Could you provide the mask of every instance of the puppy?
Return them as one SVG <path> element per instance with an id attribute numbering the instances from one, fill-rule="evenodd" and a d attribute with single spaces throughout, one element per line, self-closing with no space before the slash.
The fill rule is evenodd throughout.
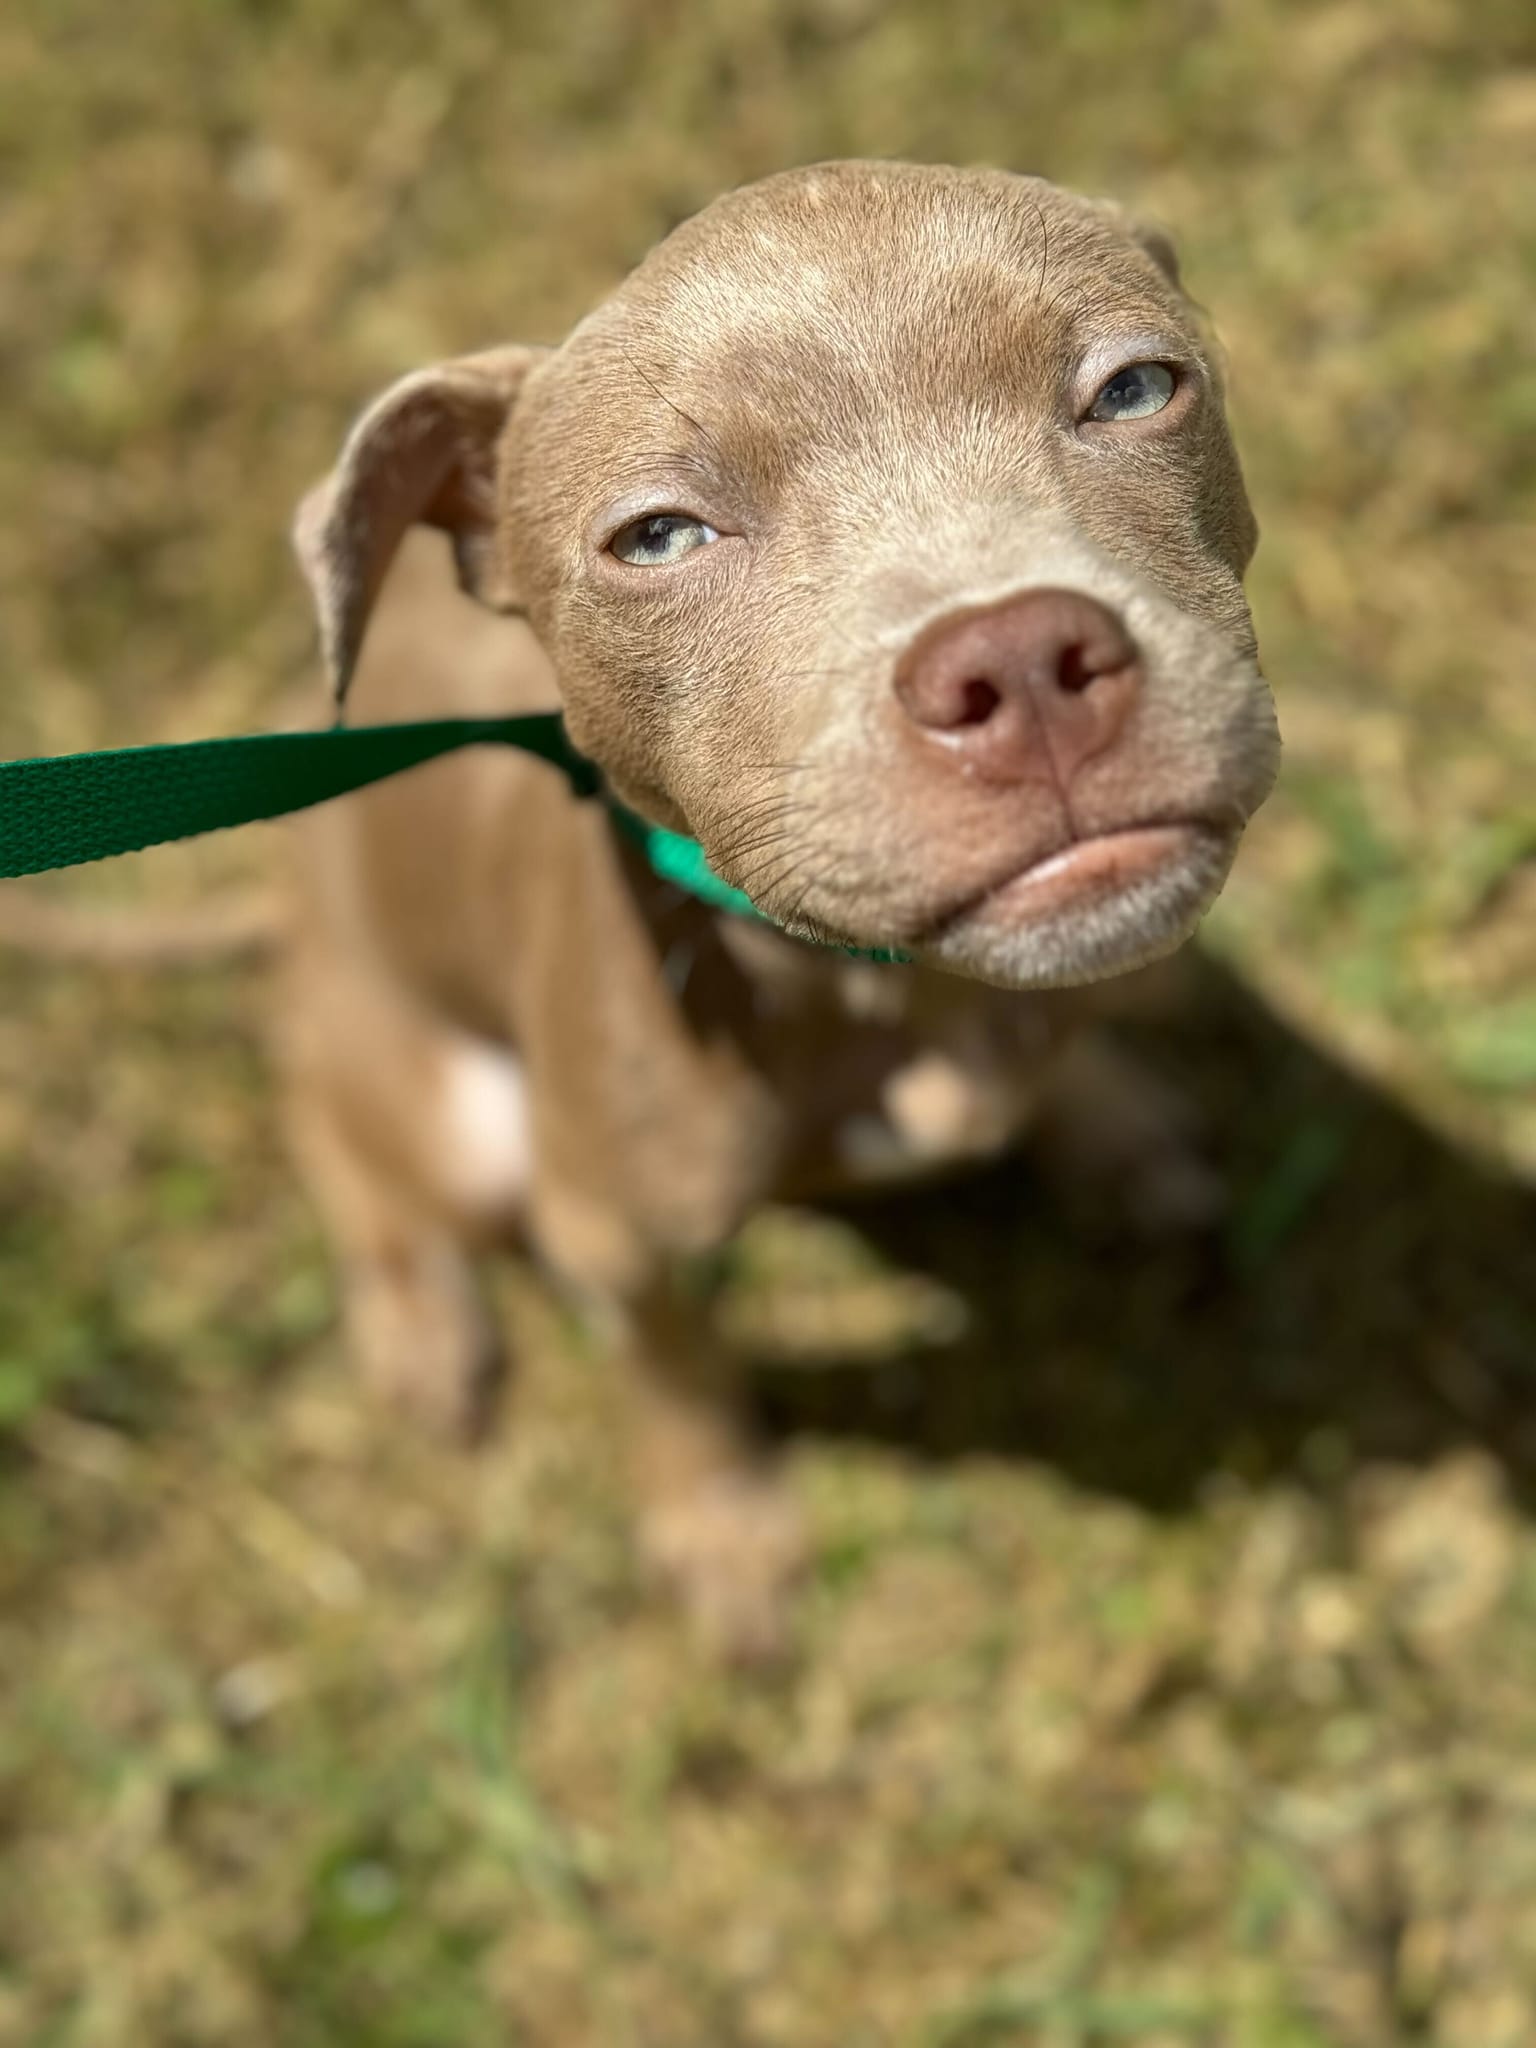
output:
<path id="1" fill-rule="evenodd" d="M 1278 739 L 1240 581 L 1256 540 L 1212 355 L 1166 243 L 1114 207 L 999 171 L 844 161 L 776 176 L 726 196 L 680 227 L 558 348 L 508 345 L 407 376 L 366 411 L 296 528 L 333 682 L 360 721 L 557 707 L 618 804 L 700 841 L 717 874 L 750 893 L 767 922 L 718 913 L 656 878 L 605 800 L 576 797 L 555 769 L 493 747 L 433 764 L 307 819 L 279 1037 L 295 1144 L 339 1254 L 351 1344 L 368 1379 L 442 1428 L 469 1428 L 500 1368 L 500 1345 L 475 1279 L 478 1253 L 515 1237 L 600 1311 L 628 1368 L 642 1541 L 704 1631 L 733 1653 L 772 1648 L 802 1543 L 790 1503 L 744 1424 L 737 1384 L 688 1269 L 764 1201 L 948 1168 L 998 1151 L 1049 1117 L 1075 1122 L 1101 1163 L 1130 1181 L 1180 1167 L 1172 1122 L 1081 1029 L 1095 1002 L 1082 990 L 1177 948 L 1210 904 L 1277 767 Z M 899 949 L 911 964 L 878 966 L 844 949 Z"/>

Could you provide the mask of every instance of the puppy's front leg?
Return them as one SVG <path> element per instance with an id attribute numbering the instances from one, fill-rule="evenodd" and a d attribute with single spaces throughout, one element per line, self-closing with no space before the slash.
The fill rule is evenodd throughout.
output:
<path id="1" fill-rule="evenodd" d="M 768 1450 L 756 1440 L 748 1415 L 741 1372 L 713 1328 L 707 1298 L 670 1269 L 629 1299 L 620 1311 L 620 1342 L 628 1382 L 642 1543 L 649 1562 L 671 1584 L 701 1635 L 713 1648 L 735 1660 L 756 1661 L 774 1657 L 784 1647 L 789 1591 L 805 1560 L 805 1538 L 797 1509 Z"/>

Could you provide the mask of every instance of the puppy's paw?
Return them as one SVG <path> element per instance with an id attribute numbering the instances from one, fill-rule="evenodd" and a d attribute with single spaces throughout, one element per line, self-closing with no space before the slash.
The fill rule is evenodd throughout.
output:
<path id="1" fill-rule="evenodd" d="M 799 1510 L 789 1494 L 769 1471 L 719 1473 L 674 1499 L 650 1507 L 641 1524 L 646 1559 L 679 1600 L 697 1634 L 710 1652 L 732 1663 L 755 1665 L 777 1661 L 787 1652 L 791 1593 L 807 1562 L 807 1542 Z"/>
<path id="2" fill-rule="evenodd" d="M 348 1276 L 346 1315 L 348 1346 L 369 1388 L 417 1426 L 439 1439 L 458 1444 L 473 1442 L 483 1434 L 506 1370 L 502 1340 L 465 1260 L 446 1254 L 356 1269 Z"/>

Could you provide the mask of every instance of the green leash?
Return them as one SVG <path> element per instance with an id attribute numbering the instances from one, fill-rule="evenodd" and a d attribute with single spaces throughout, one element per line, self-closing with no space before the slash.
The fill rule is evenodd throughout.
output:
<path id="1" fill-rule="evenodd" d="M 598 795 L 602 786 L 595 767 L 571 745 L 559 713 L 544 713 L 260 735 L 0 762 L 0 879 L 11 879 L 97 860 L 212 831 L 282 816 L 343 795 L 467 745 L 493 743 L 515 745 L 563 770 L 578 796 Z M 643 848 L 655 873 L 714 908 L 762 919 L 751 899 L 713 873 L 698 842 L 648 823 L 615 804 L 613 812 Z M 906 959 L 897 952 L 847 948 L 859 957 L 888 962 Z"/>

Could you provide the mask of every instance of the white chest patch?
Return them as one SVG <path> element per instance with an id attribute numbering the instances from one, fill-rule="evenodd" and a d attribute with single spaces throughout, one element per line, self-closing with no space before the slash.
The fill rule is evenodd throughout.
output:
<path id="1" fill-rule="evenodd" d="M 477 1213 L 493 1213 L 515 1208 L 526 1195 L 531 1176 L 532 1156 L 527 1090 L 521 1065 L 509 1052 L 484 1042 L 466 1037 L 446 1056 L 439 1075 L 441 1151 L 440 1172 L 452 1200 Z"/>
<path id="2" fill-rule="evenodd" d="M 1028 1121 L 1036 1092 L 1021 1076 L 978 1062 L 973 1065 L 935 1048 L 919 1054 L 887 1079 L 881 1092 L 880 1113 L 846 1117 L 838 1126 L 836 1140 L 839 1164 L 859 1181 L 875 1181 L 921 1176 L 947 1164 L 989 1156 L 1004 1147 Z"/>

